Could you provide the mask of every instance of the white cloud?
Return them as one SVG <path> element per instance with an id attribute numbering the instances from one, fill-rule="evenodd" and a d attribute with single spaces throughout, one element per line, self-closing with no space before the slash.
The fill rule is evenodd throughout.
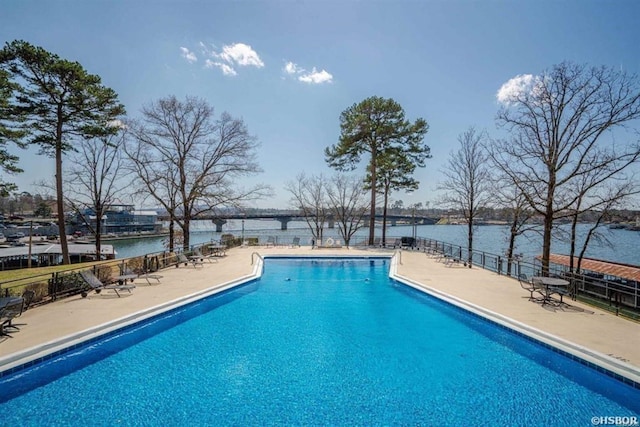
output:
<path id="1" fill-rule="evenodd" d="M 519 75 L 509 80 L 501 86 L 496 95 L 498 102 L 505 104 L 511 103 L 524 94 L 529 94 L 534 92 L 535 88 L 540 82 L 540 78 L 527 73 L 526 75 Z"/>
<path id="2" fill-rule="evenodd" d="M 237 75 L 237 73 L 234 68 L 229 65 L 225 63 L 213 61 L 209 59 L 208 58 L 205 62 L 205 67 L 208 68 L 218 68 L 222 71 L 224 75 L 228 75 L 233 76 Z"/>
<path id="3" fill-rule="evenodd" d="M 188 63 L 193 63 L 197 61 L 197 57 L 194 52 L 188 51 L 190 50 L 184 47 L 180 47 L 180 49 L 182 53 L 182 57 L 186 59 Z"/>
<path id="4" fill-rule="evenodd" d="M 297 80 L 306 83 L 310 84 L 314 84 L 331 83 L 333 78 L 332 74 L 331 74 L 325 70 L 318 71 L 315 67 L 309 72 L 292 61 L 288 61 L 283 68 L 283 72 L 288 75 L 297 76 Z"/>
<path id="5" fill-rule="evenodd" d="M 235 44 L 223 46 L 222 52 L 218 56 L 227 62 L 227 63 L 242 66 L 254 66 L 258 68 L 264 67 L 264 63 L 256 52 L 250 46 L 243 43 L 235 43 Z"/>
<path id="6" fill-rule="evenodd" d="M 306 83 L 313 84 L 332 83 L 333 76 L 325 70 L 317 71 L 315 67 L 314 67 L 311 72 L 302 74 L 298 77 L 298 81 L 299 80 Z"/>
<path id="7" fill-rule="evenodd" d="M 290 74 L 295 74 L 299 72 L 304 70 L 299 68 L 296 63 L 291 62 L 287 62 L 284 67 L 283 69 L 285 73 Z"/>
<path id="8" fill-rule="evenodd" d="M 107 127 L 117 128 L 122 129 L 126 129 L 126 127 L 125 123 L 118 119 L 115 119 L 108 122 L 107 123 Z"/>
<path id="9" fill-rule="evenodd" d="M 228 45 L 224 45 L 221 50 L 214 45 L 207 45 L 200 40 L 198 46 L 203 56 L 207 58 L 204 63 L 205 68 L 211 69 L 216 68 L 220 69 L 224 75 L 233 76 L 238 75 L 237 68 L 251 66 L 258 68 L 266 66 L 254 49 L 249 45 L 242 43 L 235 43 Z M 187 54 L 192 56 L 194 60 L 188 62 L 193 62 L 197 59 L 195 55 L 186 48 L 181 48 L 183 55 L 188 60 Z"/>

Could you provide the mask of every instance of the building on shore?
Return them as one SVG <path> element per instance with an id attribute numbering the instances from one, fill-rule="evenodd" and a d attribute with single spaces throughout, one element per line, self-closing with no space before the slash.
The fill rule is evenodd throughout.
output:
<path id="1" fill-rule="evenodd" d="M 27 268 L 29 264 L 29 258 L 31 258 L 31 267 L 40 267 L 58 265 L 62 263 L 62 252 L 61 245 L 57 243 L 50 243 L 46 241 L 38 241 L 31 244 L 25 244 L 21 246 L 0 245 L 0 270 L 9 270 L 14 269 Z M 96 254 L 96 244 L 86 243 L 81 244 L 77 243 L 68 245 L 70 258 L 72 263 L 88 262 L 99 260 L 114 259 L 116 255 L 113 245 L 101 245 L 101 252 L 99 258 Z"/>
<path id="2" fill-rule="evenodd" d="M 105 235 L 109 234 L 113 234 L 117 235 L 125 233 L 157 233 L 161 231 L 162 224 L 159 220 L 157 211 L 153 210 L 135 210 L 134 205 L 129 205 L 123 204 L 117 205 L 113 204 L 107 209 L 101 221 L 101 233 Z M 80 213 L 75 215 L 73 221 L 74 227 L 74 231 L 79 231 L 85 234 L 91 234 L 90 229 L 97 230 L 95 210 L 88 208 Z"/>

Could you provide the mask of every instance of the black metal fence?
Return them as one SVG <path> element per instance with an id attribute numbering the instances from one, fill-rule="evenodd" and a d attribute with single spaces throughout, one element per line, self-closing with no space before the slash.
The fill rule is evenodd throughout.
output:
<path id="1" fill-rule="evenodd" d="M 0 296 L 17 296 L 28 290 L 35 293 L 34 303 L 52 301 L 64 296 L 77 294 L 86 291 L 78 274 L 83 269 L 92 268 L 99 276 L 101 280 L 109 281 L 110 277 L 119 275 L 126 269 L 140 274 L 152 272 L 178 264 L 176 252 L 159 252 L 126 259 L 96 264 L 91 267 L 72 265 L 68 270 L 8 282 L 0 283 Z M 389 248 L 421 251 L 467 266 L 470 258 L 471 266 L 475 266 L 517 279 L 525 276 L 529 278 L 543 274 L 541 263 L 535 259 L 527 260 L 520 256 L 509 257 L 476 250 L 469 252 L 468 248 L 454 244 L 429 238 L 387 237 L 384 247 Z M 640 318 L 640 290 L 637 282 L 620 280 L 614 281 L 592 275 L 571 273 L 559 265 L 550 265 L 549 276 L 564 278 L 570 282 L 569 290 L 572 298 L 583 300 L 603 308 L 635 318 Z M 242 244 L 242 239 L 227 238 L 223 243 L 229 248 Z M 198 249 L 205 254 L 209 253 L 208 244 L 192 246 L 191 251 Z M 367 246 L 366 239 L 352 242 L 352 246 Z"/>
<path id="2" fill-rule="evenodd" d="M 561 278 L 569 281 L 569 291 L 572 298 L 581 300 L 615 312 L 624 314 L 634 318 L 640 317 L 640 290 L 638 282 L 623 279 L 617 280 L 608 280 L 604 277 L 591 274 L 580 274 L 568 271 L 566 267 L 552 263 L 549 267 L 549 276 Z M 469 252 L 468 248 L 450 243 L 427 238 L 413 238 L 410 246 L 405 238 L 390 238 L 386 241 L 392 241 L 394 246 L 411 250 L 417 250 L 429 253 L 467 265 L 470 258 L 471 266 L 475 266 L 517 279 L 525 276 L 529 278 L 542 275 L 542 263 L 536 259 L 527 260 L 520 256 L 509 257 L 476 250 Z"/>
<path id="3" fill-rule="evenodd" d="M 23 295 L 27 291 L 34 293 L 32 305 L 47 303 L 63 297 L 86 293 L 90 288 L 79 275 L 81 271 L 91 269 L 96 276 L 104 283 L 109 283 L 116 277 L 128 271 L 138 274 L 152 273 L 161 269 L 179 265 L 177 256 L 180 252 L 160 252 L 124 259 L 107 261 L 90 265 L 84 264 L 72 264 L 66 269 L 52 273 L 38 275 L 4 282 L 0 284 L 0 296 L 6 297 Z M 209 254 L 209 243 L 199 246 L 193 246 L 187 254 L 198 249 L 205 255 Z M 227 245 L 235 244 L 231 241 Z"/>

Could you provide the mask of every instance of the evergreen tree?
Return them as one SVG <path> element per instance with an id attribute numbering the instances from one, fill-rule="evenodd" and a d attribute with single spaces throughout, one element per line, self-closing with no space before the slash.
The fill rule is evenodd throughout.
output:
<path id="1" fill-rule="evenodd" d="M 373 246 L 374 240 L 375 226 L 376 194 L 378 190 L 378 164 L 385 152 L 393 150 L 402 157 L 420 167 L 424 167 L 424 161 L 429 156 L 430 148 L 423 143 L 423 139 L 428 130 L 427 122 L 421 118 L 412 123 L 405 119 L 405 113 L 401 106 L 394 100 L 374 96 L 366 99 L 342 112 L 340 119 L 341 133 L 339 143 L 325 149 L 326 162 L 332 167 L 338 170 L 345 171 L 354 170 L 365 152 L 370 154 L 368 169 L 371 194 L 369 228 L 369 244 Z"/>
<path id="2" fill-rule="evenodd" d="M 62 168 L 62 159 L 65 152 L 75 149 L 74 144 L 82 143 L 83 139 L 105 136 L 117 132 L 119 128 L 111 125 L 117 118 L 125 113 L 124 106 L 119 103 L 115 91 L 102 85 L 100 76 L 89 74 L 79 63 L 62 59 L 57 55 L 23 41 L 17 40 L 6 44 L 0 52 L 0 70 L 9 74 L 15 87 L 16 94 L 11 101 L 11 108 L 20 119 L 17 124 L 22 133 L 21 143 L 40 145 L 40 153 L 55 158 L 55 172 L 58 224 L 64 264 L 70 263 L 66 236 Z"/>

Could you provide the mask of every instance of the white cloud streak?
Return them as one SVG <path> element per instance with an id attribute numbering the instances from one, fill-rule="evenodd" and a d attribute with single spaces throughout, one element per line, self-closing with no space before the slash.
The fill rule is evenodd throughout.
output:
<path id="1" fill-rule="evenodd" d="M 259 68 L 264 67 L 264 64 L 257 53 L 250 46 L 243 43 L 235 43 L 235 44 L 223 46 L 222 52 L 218 55 L 229 64 L 234 64 L 240 66 L 253 66 Z"/>
<path id="2" fill-rule="evenodd" d="M 233 76 L 237 75 L 237 73 L 235 69 L 231 66 L 225 63 L 214 61 L 207 59 L 205 62 L 205 67 L 208 68 L 216 68 L 220 69 L 223 73 L 225 75 Z"/>
<path id="3" fill-rule="evenodd" d="M 180 47 L 181 53 L 182 51 L 181 56 L 186 59 L 188 63 L 193 63 L 197 61 L 197 57 L 194 52 L 188 51 L 190 50 L 184 47 Z"/>
<path id="4" fill-rule="evenodd" d="M 285 73 L 290 75 L 295 74 L 297 73 L 299 69 L 297 65 L 295 63 L 291 62 L 287 62 L 284 67 L 283 70 Z"/>
<path id="5" fill-rule="evenodd" d="M 310 72 L 300 67 L 296 64 L 294 62 L 288 61 L 283 68 L 283 72 L 288 75 L 292 76 L 296 76 L 297 80 L 309 84 L 315 84 L 332 83 L 334 77 L 330 73 L 323 69 L 319 72 L 314 66 Z"/>
<path id="6" fill-rule="evenodd" d="M 235 76 L 238 74 L 237 67 L 248 67 L 263 68 L 265 65 L 256 51 L 249 45 L 242 43 L 234 43 L 229 45 L 225 45 L 220 49 L 213 45 L 209 46 L 202 42 L 198 42 L 198 46 L 203 56 L 207 58 L 204 63 L 204 67 L 210 69 L 220 69 L 224 75 L 231 76 Z M 190 63 L 196 62 L 197 58 L 195 54 L 185 47 L 181 47 L 182 56 Z"/>
<path id="7" fill-rule="evenodd" d="M 311 84 L 315 84 L 332 83 L 333 76 L 325 70 L 317 71 L 315 66 L 310 73 L 304 73 L 298 77 L 298 80 L 307 83 Z"/>

